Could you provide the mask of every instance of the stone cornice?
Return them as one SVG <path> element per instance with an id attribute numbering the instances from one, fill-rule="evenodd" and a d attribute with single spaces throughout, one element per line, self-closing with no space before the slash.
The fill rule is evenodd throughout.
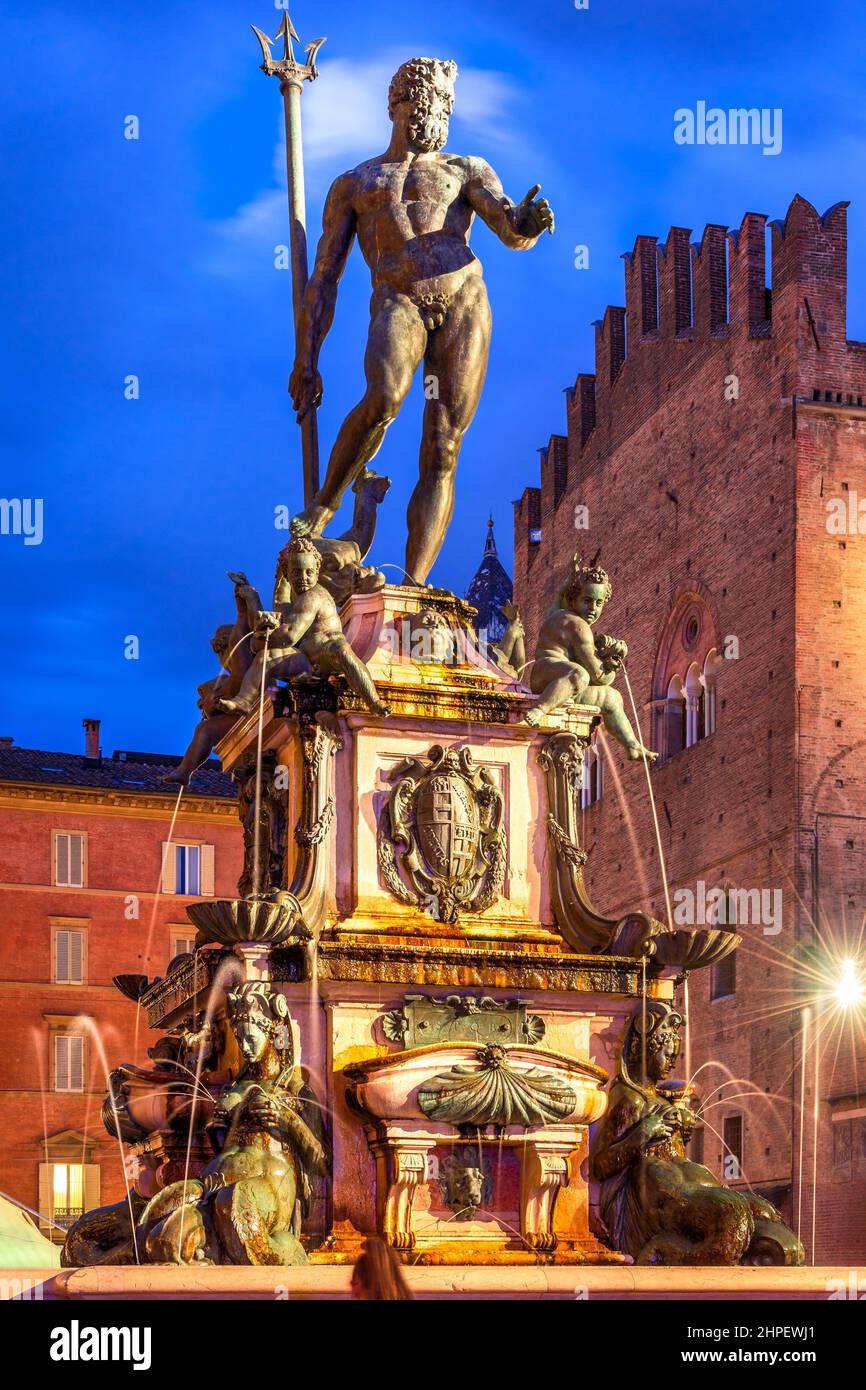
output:
<path id="1" fill-rule="evenodd" d="M 176 798 L 152 793 L 130 793 L 111 788 L 67 786 L 48 786 L 38 783 L 1 783 L 0 788 L 0 806 L 19 807 L 25 804 L 31 809 L 45 809 L 68 806 L 87 814 L 100 814 L 170 821 Z M 190 819 L 235 822 L 237 815 L 236 803 L 229 799 L 188 795 L 183 798 L 178 816 L 178 824 Z"/>

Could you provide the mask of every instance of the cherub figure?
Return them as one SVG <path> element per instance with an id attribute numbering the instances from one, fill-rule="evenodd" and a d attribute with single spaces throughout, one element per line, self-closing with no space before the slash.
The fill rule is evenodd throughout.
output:
<path id="1" fill-rule="evenodd" d="M 228 572 L 234 587 L 237 616 L 234 625 L 220 625 L 211 641 L 211 646 L 221 665 L 220 674 L 198 687 L 198 707 L 203 713 L 180 764 L 160 779 L 163 783 L 187 784 L 192 776 L 210 757 L 216 745 L 237 719 L 237 715 L 219 711 L 219 698 L 232 695 L 239 690 L 244 676 L 252 661 L 251 635 L 261 603 L 258 595 L 243 572 Z"/>
<path id="2" fill-rule="evenodd" d="M 536 705 L 525 717 L 527 724 L 536 725 L 549 713 L 576 703 L 593 706 L 600 709 L 605 728 L 625 749 L 630 759 L 637 760 L 645 756 L 653 762 L 658 755 L 645 747 L 636 735 L 624 710 L 622 695 L 611 686 L 627 655 L 627 643 L 592 631 L 613 591 L 608 573 L 595 562 L 585 564 L 575 555 L 568 581 L 541 627 L 530 677 L 530 689 L 541 697 Z"/>
<path id="3" fill-rule="evenodd" d="M 313 673 L 343 675 L 353 690 L 374 713 L 385 716 L 391 711 L 380 699 L 368 670 L 355 654 L 344 636 L 334 599 L 319 582 L 321 556 L 312 540 L 296 536 L 283 551 L 284 576 L 294 597 L 278 603 L 277 614 L 259 613 L 255 644 L 259 649 L 235 696 L 219 700 L 215 709 L 225 713 L 248 713 L 255 707 L 260 695 L 263 672 L 267 683 Z M 264 632 L 269 632 L 267 653 L 264 648 Z"/>

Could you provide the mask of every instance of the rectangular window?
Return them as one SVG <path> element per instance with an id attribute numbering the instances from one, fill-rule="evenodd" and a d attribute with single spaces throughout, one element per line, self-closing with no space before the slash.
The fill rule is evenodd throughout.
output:
<path id="1" fill-rule="evenodd" d="M 170 948 L 170 960 L 176 956 L 194 951 L 195 941 L 195 935 L 178 934 L 172 934 Z"/>
<path id="2" fill-rule="evenodd" d="M 67 1155 L 73 1153 L 68 1144 L 57 1161 L 49 1154 L 48 1160 L 38 1165 L 38 1210 L 40 1214 L 39 1226 L 45 1235 L 58 1245 L 63 1243 L 66 1231 L 82 1212 L 92 1211 L 100 1206 L 101 1178 L 99 1165 L 81 1160 L 81 1145 L 69 1161 Z"/>
<path id="3" fill-rule="evenodd" d="M 68 928 L 57 928 L 54 935 L 54 983 L 65 984 L 84 984 L 84 968 L 85 934 L 83 930 Z"/>
<path id="4" fill-rule="evenodd" d="M 191 845 L 177 845 L 175 849 L 175 871 L 176 893 L 180 895 L 198 895 L 200 891 L 200 847 Z"/>
<path id="5" fill-rule="evenodd" d="M 742 1178 L 743 1142 L 742 1115 L 735 1115 L 724 1118 L 723 1127 L 723 1177 L 728 1181 L 735 1181 Z"/>
<path id="6" fill-rule="evenodd" d="M 704 1146 L 705 1130 L 703 1124 L 694 1129 L 688 1152 L 688 1156 L 694 1163 L 703 1165 L 705 1160 L 704 1157 Z"/>
<path id="7" fill-rule="evenodd" d="M 710 988 L 710 1000 L 715 1000 L 734 996 L 736 992 L 736 950 L 721 961 L 711 967 Z"/>
<path id="8" fill-rule="evenodd" d="M 55 1034 L 54 1043 L 55 1077 L 54 1090 L 58 1092 L 82 1092 L 84 1088 L 84 1035 L 68 1033 Z"/>
<path id="9" fill-rule="evenodd" d="M 80 1163 L 53 1163 L 52 1168 L 52 1219 L 60 1225 L 67 1227 L 84 1212 L 84 1165 Z"/>
<path id="10" fill-rule="evenodd" d="M 214 846 L 209 844 L 175 844 L 164 842 L 162 848 L 162 893 L 192 896 L 214 896 Z"/>
<path id="11" fill-rule="evenodd" d="M 594 746 L 587 750 L 582 768 L 580 787 L 581 808 L 586 809 L 600 799 L 603 791 L 603 766 L 601 749 L 597 741 Z"/>
<path id="12" fill-rule="evenodd" d="M 74 887 L 85 887 L 85 837 L 82 832 L 54 832 L 54 882 L 55 886 Z"/>

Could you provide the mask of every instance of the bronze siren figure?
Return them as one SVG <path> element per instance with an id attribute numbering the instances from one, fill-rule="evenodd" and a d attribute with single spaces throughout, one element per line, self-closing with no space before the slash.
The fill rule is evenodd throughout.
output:
<path id="1" fill-rule="evenodd" d="M 298 320 L 295 361 L 289 388 L 300 423 L 318 408 L 323 390 L 317 360 L 333 319 L 339 282 L 356 235 L 372 277 L 371 319 L 365 358 L 366 391 L 339 430 L 323 484 L 296 522 L 302 532 L 318 538 L 335 514 L 344 494 L 379 450 L 388 427 L 399 412 L 420 363 L 433 383 L 425 406 L 418 481 L 408 507 L 407 578 L 423 585 L 440 551 L 453 512 L 455 472 L 462 440 L 479 403 L 487 367 L 491 318 L 481 265 L 468 246 L 473 219 L 478 214 L 508 248 L 523 250 L 533 246 L 544 231 L 554 232 L 554 214 L 535 185 L 518 205 L 506 198 L 497 175 L 483 159 L 444 152 L 453 105 L 456 63 L 415 57 L 399 67 L 389 87 L 389 112 L 394 130 L 387 150 L 337 178 L 328 194 L 314 270 L 307 283 Z"/>

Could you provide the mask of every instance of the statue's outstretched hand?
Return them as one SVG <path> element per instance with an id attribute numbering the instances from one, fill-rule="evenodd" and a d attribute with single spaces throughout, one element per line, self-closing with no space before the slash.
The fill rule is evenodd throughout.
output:
<path id="1" fill-rule="evenodd" d="M 546 231 L 552 235 L 555 225 L 554 213 L 546 199 L 535 199 L 540 190 L 541 185 L 534 185 L 519 204 L 514 207 L 511 212 L 512 227 L 518 235 L 528 238 L 536 238 Z"/>
<path id="2" fill-rule="evenodd" d="M 313 367 L 305 363 L 296 363 L 290 378 L 289 389 L 299 424 L 311 410 L 315 410 L 320 405 L 323 395 L 323 385 L 320 373 Z"/>

